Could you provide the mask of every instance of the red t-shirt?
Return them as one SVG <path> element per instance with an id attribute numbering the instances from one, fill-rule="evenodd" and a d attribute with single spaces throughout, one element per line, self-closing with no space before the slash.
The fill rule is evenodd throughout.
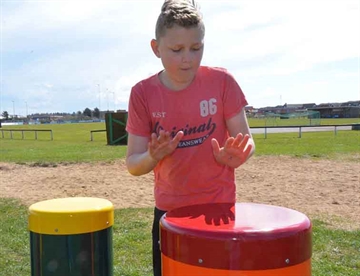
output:
<path id="1" fill-rule="evenodd" d="M 167 211 L 183 206 L 206 203 L 235 202 L 236 197 L 234 175 L 234 169 L 217 163 L 213 155 L 211 143 L 211 138 L 216 138 L 222 147 L 229 136 L 226 126 L 226 120 L 239 113 L 247 103 L 243 92 L 233 77 L 225 69 L 201 66 L 198 71 L 192 83 L 182 91 L 171 91 L 161 83 L 157 74 L 139 82 L 132 89 L 130 97 L 126 130 L 133 135 L 148 137 L 154 132 L 158 134 L 161 129 L 169 131 L 173 137 L 180 130 L 184 131 L 184 136 L 173 153 L 160 161 L 154 169 L 155 183 L 154 191 L 156 208 Z"/>

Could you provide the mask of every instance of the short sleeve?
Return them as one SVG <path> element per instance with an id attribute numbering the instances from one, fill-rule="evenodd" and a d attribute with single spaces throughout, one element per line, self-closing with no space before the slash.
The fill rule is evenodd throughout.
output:
<path id="1" fill-rule="evenodd" d="M 128 117 L 126 127 L 126 131 L 134 135 L 143 136 L 147 137 L 151 135 L 151 123 L 146 102 L 145 100 L 144 93 L 138 85 L 132 88 L 129 101 L 128 112 Z"/>
<path id="2" fill-rule="evenodd" d="M 225 78 L 224 93 L 223 97 L 224 107 L 224 115 L 225 119 L 228 119 L 234 116 L 240 112 L 248 103 L 242 90 L 239 85 L 235 79 L 230 73 L 226 72 L 225 73 Z"/>

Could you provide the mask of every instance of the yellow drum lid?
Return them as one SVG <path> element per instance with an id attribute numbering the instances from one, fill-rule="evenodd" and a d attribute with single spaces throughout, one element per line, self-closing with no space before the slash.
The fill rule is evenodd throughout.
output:
<path id="1" fill-rule="evenodd" d="M 28 218 L 29 226 L 29 231 L 42 234 L 59 235 L 83 234 L 102 230 L 112 226 L 114 222 L 114 208 L 112 203 L 106 199 L 87 197 L 75 197 L 71 198 L 61 198 L 43 201 L 34 204 L 29 207 L 29 214 Z"/>

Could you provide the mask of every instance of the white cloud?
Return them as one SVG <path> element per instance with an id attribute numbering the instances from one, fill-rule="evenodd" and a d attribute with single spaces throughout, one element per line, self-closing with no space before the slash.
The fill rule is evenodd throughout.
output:
<path id="1" fill-rule="evenodd" d="M 226 61 L 230 59 L 244 60 L 274 54 L 281 54 L 282 58 L 275 64 L 271 74 L 287 74 L 310 68 L 315 64 L 359 57 L 360 39 L 359 5 L 353 4 L 357 1 L 292 1 L 278 0 L 280 1 L 258 1 L 246 2 L 245 8 L 220 14 L 215 14 L 211 21 L 210 42 L 215 44 L 220 49 L 227 49 L 213 59 Z"/>

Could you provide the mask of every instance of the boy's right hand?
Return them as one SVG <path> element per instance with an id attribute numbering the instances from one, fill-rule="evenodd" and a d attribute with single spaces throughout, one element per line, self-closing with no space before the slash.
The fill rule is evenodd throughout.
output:
<path id="1" fill-rule="evenodd" d="M 167 131 L 161 130 L 158 137 L 154 132 L 151 136 L 148 145 L 148 150 L 149 154 L 154 160 L 159 161 L 165 157 L 166 156 L 170 154 L 176 149 L 178 144 L 181 140 L 184 135 L 183 131 L 179 131 L 173 139 L 171 139 L 170 133 Z"/>

